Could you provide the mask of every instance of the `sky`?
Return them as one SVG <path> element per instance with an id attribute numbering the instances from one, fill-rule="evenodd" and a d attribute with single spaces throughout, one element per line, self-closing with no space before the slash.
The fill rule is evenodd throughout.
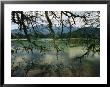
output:
<path id="1" fill-rule="evenodd" d="M 36 22 L 37 25 L 39 25 L 39 24 L 47 25 L 46 18 L 45 17 L 44 11 L 40 11 L 39 14 L 37 15 L 39 18 L 36 19 L 37 22 Z M 75 25 L 73 24 L 73 27 L 78 27 L 79 28 L 86 24 L 83 22 L 83 19 L 80 18 L 80 17 L 76 17 L 76 18 L 74 18 L 76 24 Z M 50 19 L 52 19 L 51 21 L 52 21 L 53 24 L 55 24 L 53 26 L 56 25 L 58 27 L 58 26 L 61 26 L 59 25 L 60 19 L 57 19 L 57 22 L 56 19 L 55 19 L 54 18 L 52 19 L 53 16 L 52 16 L 49 14 Z M 90 20 L 94 18 L 95 19 L 96 18 L 100 15 L 97 14 L 97 12 L 93 12 L 87 19 L 90 19 Z M 71 11 L 73 13 L 78 15 L 82 15 L 85 14 L 87 11 Z M 13 30 L 13 29 L 18 29 L 18 25 L 12 22 L 11 24 L 11 30 Z M 64 16 L 62 17 L 63 18 L 63 20 L 67 20 L 68 18 L 67 16 Z M 31 11 L 31 15 L 36 15 L 35 13 L 35 11 Z M 57 15 L 60 17 L 60 11 L 56 11 Z M 71 23 L 74 23 L 72 18 L 70 18 Z M 27 12 L 23 12 L 26 13 L 28 15 L 30 13 L 30 11 Z M 65 25 L 69 26 L 70 25 L 65 22 Z M 86 26 L 89 26 L 89 25 L 86 25 Z M 44 21 L 42 22 L 42 20 Z M 96 26 L 95 24 L 94 26 Z M 43 15 L 42 14 L 43 14 Z M 41 15 L 42 15 L 42 16 Z M 97 15 L 98 15 L 98 16 Z M 91 22 L 92 23 L 92 22 Z"/>
<path id="2" fill-rule="evenodd" d="M 11 25 L 11 30 L 18 29 L 18 24 L 16 24 L 12 22 Z"/>

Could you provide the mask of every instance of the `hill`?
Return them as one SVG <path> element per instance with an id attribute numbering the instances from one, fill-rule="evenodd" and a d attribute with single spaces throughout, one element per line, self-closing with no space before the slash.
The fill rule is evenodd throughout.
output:
<path id="1" fill-rule="evenodd" d="M 91 38 L 100 38 L 100 28 L 93 28 L 89 27 L 85 27 L 83 28 L 79 28 L 75 29 L 77 28 L 72 28 L 71 37 L 74 38 L 88 38 L 86 37 Z M 39 36 L 39 38 L 51 38 L 51 37 L 49 33 L 49 29 L 46 27 L 44 28 L 40 29 L 42 28 L 37 28 L 34 30 L 31 28 L 27 30 L 28 32 L 27 33 L 34 37 L 34 36 L 37 37 L 35 35 Z M 11 30 L 11 32 L 12 38 L 16 38 L 16 36 L 20 38 L 25 38 L 25 36 L 24 32 L 19 30 L 20 29 L 13 29 L 15 30 Z M 65 38 L 69 37 L 69 27 L 65 27 L 67 28 L 64 28 L 63 33 L 63 38 Z M 54 27 L 53 29 L 57 36 L 60 38 L 60 36 L 61 28 L 59 27 L 60 28 L 56 28 Z"/>
<path id="2" fill-rule="evenodd" d="M 77 30 L 73 32 L 72 33 L 72 37 L 76 38 L 80 38 L 80 37 L 84 38 L 88 38 L 86 37 L 91 38 L 100 38 L 100 28 L 95 28 L 87 27 L 83 27 L 85 28 L 80 28 Z"/>

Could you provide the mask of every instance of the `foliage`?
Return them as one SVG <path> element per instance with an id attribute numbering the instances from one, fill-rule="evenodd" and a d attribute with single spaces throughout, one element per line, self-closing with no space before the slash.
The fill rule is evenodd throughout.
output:
<path id="1" fill-rule="evenodd" d="M 68 11 L 29 11 L 25 12 L 21 11 L 12 11 L 12 18 L 11 16 L 12 23 L 14 23 L 18 25 L 19 27 L 19 33 L 12 33 L 11 35 L 12 41 L 13 43 L 11 44 L 16 44 L 16 47 L 12 47 L 11 51 L 13 56 L 17 53 L 22 50 L 28 53 L 29 55 L 30 51 L 33 55 L 34 51 L 34 50 L 38 50 L 42 55 L 44 55 L 49 52 L 51 52 L 54 48 L 56 55 L 56 59 L 59 60 L 59 54 L 63 53 L 65 49 L 69 47 L 69 48 L 79 46 L 83 46 L 86 50 L 84 53 L 84 54 L 77 56 L 74 58 L 74 62 L 77 61 L 78 63 L 77 67 L 78 66 L 81 67 L 83 63 L 87 57 L 92 51 L 93 55 L 100 52 L 100 28 L 99 30 L 100 24 L 100 19 L 99 21 L 100 16 L 100 12 L 98 11 L 88 11 L 77 13 L 78 12 Z M 43 69 L 42 73 L 38 74 L 38 76 L 51 76 L 50 72 L 51 73 L 57 74 L 57 76 L 61 76 L 65 74 L 66 73 L 62 74 L 61 71 L 64 71 L 71 70 L 71 73 L 69 74 L 73 74 L 73 72 L 76 76 L 80 76 L 75 74 L 77 74 L 77 72 L 76 67 L 73 67 L 71 64 L 69 68 L 62 63 L 62 64 L 57 63 L 59 64 L 47 65 L 45 63 L 45 68 L 43 68 L 44 66 L 40 64 L 36 64 L 39 62 L 32 60 L 26 62 L 26 60 L 24 60 L 24 64 L 26 64 L 23 70 L 23 72 L 25 72 L 24 76 L 28 76 L 28 72 L 32 71 L 30 70 L 37 67 L 39 68 L 37 69 L 41 68 Z M 18 64 L 17 66 L 13 66 L 14 64 L 13 62 L 12 67 L 12 75 L 13 77 L 16 72 L 15 71 L 19 70 L 21 66 Z M 16 43 L 19 43 L 21 47 L 19 48 Z M 43 29 L 47 30 L 45 31 L 47 32 L 42 32 Z M 46 41 L 46 38 L 51 39 L 48 41 Z M 76 20 L 80 20 L 80 23 L 78 24 L 79 21 Z M 45 40 L 41 40 L 44 38 L 45 38 Z M 13 38 L 14 39 L 16 40 L 13 41 Z M 74 63 L 72 64 L 75 66 Z M 76 31 L 73 30 L 76 29 Z M 79 27 L 77 26 L 80 25 Z M 24 39 L 26 40 L 21 40 Z M 53 68 L 54 66 L 54 70 Z M 80 72 L 80 68 L 79 69 Z"/>

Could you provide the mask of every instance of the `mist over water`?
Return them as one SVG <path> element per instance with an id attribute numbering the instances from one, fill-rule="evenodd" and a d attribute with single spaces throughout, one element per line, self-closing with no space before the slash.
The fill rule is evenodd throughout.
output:
<path id="1" fill-rule="evenodd" d="M 41 52 L 35 49 L 33 50 L 33 54 L 31 51 L 27 52 L 22 50 L 19 50 L 16 54 L 12 55 L 12 62 L 15 62 L 14 66 L 12 67 L 16 66 L 20 66 L 20 68 L 11 76 L 24 76 L 25 72 L 23 69 L 27 67 L 26 66 L 32 63 L 32 61 L 34 62 L 34 66 L 32 66 L 32 70 L 31 68 L 27 75 L 28 76 L 38 76 L 36 77 L 48 76 L 55 77 L 60 75 L 58 75 L 56 74 L 54 70 L 55 69 L 59 68 L 61 66 L 63 69 L 63 74 L 61 76 L 73 76 L 71 77 L 80 76 L 100 76 L 100 55 L 97 53 L 93 54 L 92 52 L 88 55 L 81 66 L 82 68 L 83 66 L 83 71 L 79 71 L 83 73 L 80 75 L 72 74 L 72 71 L 75 73 L 74 70 L 69 70 L 71 69 L 69 68 L 75 68 L 77 72 L 78 70 L 79 72 L 78 68 L 79 70 L 78 66 L 79 68 L 80 64 L 73 59 L 82 55 L 87 51 L 83 49 L 85 48 L 84 47 L 78 46 L 79 47 L 66 48 L 62 53 L 62 51 L 58 53 L 58 56 L 56 56 L 56 54 L 55 50 L 52 50 L 48 52 L 44 53 L 39 53 Z M 52 67 L 51 68 L 51 70 L 47 72 L 46 72 L 45 68 L 48 66 Z M 44 72 L 44 73 L 42 76 L 41 73 L 42 73 Z M 96 70 L 98 71 L 95 71 Z"/>

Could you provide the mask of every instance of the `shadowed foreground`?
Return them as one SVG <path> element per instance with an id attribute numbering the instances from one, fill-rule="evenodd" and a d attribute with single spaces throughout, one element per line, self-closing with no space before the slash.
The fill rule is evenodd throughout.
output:
<path id="1" fill-rule="evenodd" d="M 15 77 L 47 77 L 96 77 L 100 76 L 100 63 L 99 54 L 97 54 L 97 53 L 93 55 L 92 52 L 84 59 L 81 62 L 77 59 L 76 61 L 77 56 L 84 54 L 84 51 L 81 50 L 84 48 L 80 47 L 75 47 L 71 48 L 68 48 L 63 51 L 65 52 L 60 52 L 58 56 L 58 60 L 56 57 L 56 53 L 54 51 L 50 51 L 46 53 L 43 54 L 36 50 L 34 50 L 32 54 L 32 52 L 27 52 L 20 50 L 16 54 L 12 55 L 12 76 Z"/>

